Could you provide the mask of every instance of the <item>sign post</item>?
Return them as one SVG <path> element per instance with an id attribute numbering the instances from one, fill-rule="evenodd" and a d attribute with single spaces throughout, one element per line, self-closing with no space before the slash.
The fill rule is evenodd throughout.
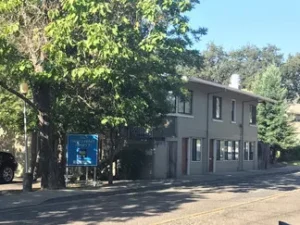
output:
<path id="1" fill-rule="evenodd" d="M 95 174 L 96 168 L 98 165 L 98 154 L 99 140 L 99 136 L 96 134 L 68 134 L 67 141 L 68 139 L 67 148 L 67 168 L 70 167 L 75 167 L 82 166 L 86 167 L 86 182 L 87 184 L 88 172 L 88 167 L 93 167 L 95 168 L 94 173 L 94 184 L 96 184 L 96 178 Z"/>

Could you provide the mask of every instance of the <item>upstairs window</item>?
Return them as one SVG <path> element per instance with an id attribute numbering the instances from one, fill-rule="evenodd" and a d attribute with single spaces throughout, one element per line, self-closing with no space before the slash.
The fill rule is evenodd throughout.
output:
<path id="1" fill-rule="evenodd" d="M 256 106 L 252 105 L 250 105 L 250 124 L 252 125 L 256 125 L 256 124 L 257 120 L 256 122 L 257 111 Z"/>
<path id="2" fill-rule="evenodd" d="M 236 122 L 236 102 L 237 101 L 233 100 L 231 102 L 231 122 Z"/>
<path id="3" fill-rule="evenodd" d="M 173 93 L 172 91 L 169 91 L 167 98 L 168 103 L 169 101 L 170 107 L 170 113 L 176 113 L 176 97 Z"/>
<path id="4" fill-rule="evenodd" d="M 183 97 L 178 99 L 178 113 L 185 114 L 192 114 L 192 102 L 193 92 L 191 91 L 189 91 L 187 96 Z"/>
<path id="5" fill-rule="evenodd" d="M 222 118 L 222 99 L 221 97 L 213 96 L 213 119 L 221 120 Z"/>

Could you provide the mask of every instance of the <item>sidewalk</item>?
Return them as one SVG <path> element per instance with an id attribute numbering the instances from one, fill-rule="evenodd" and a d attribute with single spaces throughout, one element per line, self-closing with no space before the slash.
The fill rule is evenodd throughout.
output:
<path id="1" fill-rule="evenodd" d="M 115 181 L 113 186 L 109 186 L 105 183 L 99 187 L 83 189 L 79 188 L 71 188 L 59 190 L 42 190 L 29 193 L 21 193 L 17 194 L 0 196 L 0 212 L 8 210 L 16 209 L 20 207 L 25 207 L 37 205 L 45 203 L 49 204 L 58 202 L 71 201 L 91 198 L 99 196 L 109 196 L 119 194 L 138 192 L 159 190 L 172 187 L 190 185 L 201 185 L 216 184 L 224 182 L 234 182 L 260 176 L 295 173 L 300 171 L 300 166 L 285 166 L 287 167 L 276 168 L 265 170 L 257 170 L 237 172 L 212 174 L 207 175 L 191 176 L 178 179 L 160 180 L 156 180 L 148 181 L 150 180 L 128 181 Z"/>

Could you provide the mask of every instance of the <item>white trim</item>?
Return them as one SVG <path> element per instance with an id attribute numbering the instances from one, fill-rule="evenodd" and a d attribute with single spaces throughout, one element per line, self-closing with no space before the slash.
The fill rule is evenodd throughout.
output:
<path id="1" fill-rule="evenodd" d="M 223 120 L 221 119 L 211 119 L 215 122 L 223 122 Z"/>
<path id="2" fill-rule="evenodd" d="M 200 78 L 192 77 L 190 77 L 189 80 L 189 82 L 204 84 L 206 85 L 215 87 L 220 88 L 225 90 L 223 91 L 229 91 L 233 92 L 250 97 L 254 98 L 255 99 L 269 102 L 273 103 L 277 103 L 278 102 L 272 99 L 257 95 L 250 92 L 244 91 L 230 87 L 216 83 L 209 81 L 204 80 Z"/>
<path id="3" fill-rule="evenodd" d="M 257 127 L 257 124 L 249 124 L 250 127 Z"/>
<path id="4" fill-rule="evenodd" d="M 217 146 L 216 141 L 217 140 L 213 139 L 213 173 L 216 173 L 216 164 L 217 160 L 216 159 L 217 155 L 216 150 L 216 144 Z"/>
<path id="5" fill-rule="evenodd" d="M 188 138 L 188 147 L 187 151 L 188 149 L 187 154 L 187 160 L 188 158 L 187 162 L 188 160 L 187 165 L 187 175 L 190 175 L 190 170 L 191 156 L 191 145 L 192 139 L 190 138 Z"/>
<path id="6" fill-rule="evenodd" d="M 194 116 L 192 115 L 187 114 L 175 113 L 168 113 L 167 116 L 181 117 L 186 118 L 194 118 Z"/>

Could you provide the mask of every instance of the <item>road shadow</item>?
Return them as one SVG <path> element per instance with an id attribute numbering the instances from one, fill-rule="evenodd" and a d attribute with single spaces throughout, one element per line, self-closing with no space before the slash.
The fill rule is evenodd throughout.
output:
<path id="1" fill-rule="evenodd" d="M 236 179 L 230 179 L 232 178 L 216 180 L 212 182 L 203 183 L 198 185 L 198 186 L 193 183 L 184 185 L 177 188 L 195 189 L 195 187 L 199 187 L 198 192 L 201 193 L 218 193 L 226 191 L 226 192 L 241 193 L 246 193 L 260 189 L 274 190 L 281 191 L 291 191 L 300 188 L 300 173 L 294 173 L 290 174 L 265 175 L 256 177 L 255 176 Z"/>
<path id="2" fill-rule="evenodd" d="M 17 211 L 10 212 L 4 215 L 4 224 L 41 224 L 45 225 L 64 224 L 75 222 L 82 222 L 91 225 L 98 224 L 102 222 L 116 222 L 121 223 L 142 217 L 151 217 L 170 212 L 179 208 L 182 204 L 194 202 L 205 197 L 188 192 L 166 191 L 161 192 L 153 191 L 148 191 L 150 192 L 142 193 L 128 194 L 102 197 L 74 202 L 67 202 L 60 204 L 53 205 L 49 204 L 44 204 L 39 206 L 27 208 Z"/>

